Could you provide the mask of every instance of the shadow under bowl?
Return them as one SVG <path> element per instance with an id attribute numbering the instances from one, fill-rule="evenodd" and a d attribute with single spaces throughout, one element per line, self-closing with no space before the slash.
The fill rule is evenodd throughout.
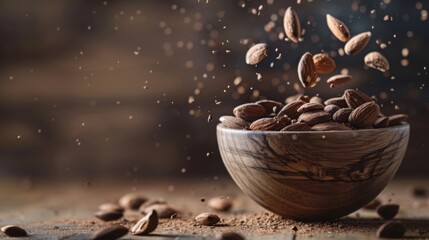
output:
<path id="1" fill-rule="evenodd" d="M 255 131 L 228 129 L 219 124 L 217 128 L 217 138 L 220 151 L 223 161 L 229 173 L 239 187 L 243 191 L 264 208 L 287 218 L 309 221 L 334 219 L 345 216 L 364 206 L 378 195 L 392 179 L 399 167 L 407 149 L 410 125 L 406 124 L 388 128 L 346 131 L 277 132 L 271 131 Z"/>

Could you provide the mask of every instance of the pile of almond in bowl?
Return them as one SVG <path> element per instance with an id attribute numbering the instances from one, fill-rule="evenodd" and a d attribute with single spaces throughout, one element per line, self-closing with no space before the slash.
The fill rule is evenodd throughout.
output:
<path id="1" fill-rule="evenodd" d="M 408 116 L 404 114 L 398 114 L 390 116 L 385 116 L 380 112 L 380 108 L 375 99 L 358 90 L 349 89 L 344 92 L 342 97 L 331 98 L 325 101 L 317 96 L 311 98 L 303 95 L 285 105 L 280 102 L 271 100 L 261 100 L 254 103 L 248 103 L 240 105 L 234 108 L 233 112 L 234 116 L 222 116 L 220 120 L 223 126 L 227 128 L 248 130 L 269 131 L 321 131 L 344 130 L 352 130 L 378 128 L 384 128 L 399 125 L 406 121 Z"/>

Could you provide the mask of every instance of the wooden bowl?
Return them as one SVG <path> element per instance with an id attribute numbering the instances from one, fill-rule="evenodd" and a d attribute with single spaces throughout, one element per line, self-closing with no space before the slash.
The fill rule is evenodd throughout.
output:
<path id="1" fill-rule="evenodd" d="M 387 128 L 349 131 L 278 132 L 266 131 L 255 131 L 228 129 L 219 124 L 217 128 L 217 138 L 220 151 L 223 161 L 232 178 L 242 190 L 263 207 L 275 213 L 285 217 L 300 220 L 324 220 L 342 217 L 364 206 L 378 195 L 386 186 L 393 177 L 398 169 L 405 154 L 409 138 L 409 124 Z"/>

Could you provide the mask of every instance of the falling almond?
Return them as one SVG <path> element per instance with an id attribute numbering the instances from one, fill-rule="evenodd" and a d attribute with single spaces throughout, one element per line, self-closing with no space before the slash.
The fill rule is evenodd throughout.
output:
<path id="1" fill-rule="evenodd" d="M 355 55 L 362 51 L 367 45 L 371 37 L 371 32 L 368 31 L 357 35 L 350 39 L 345 45 L 344 50 L 347 55 Z"/>
<path id="2" fill-rule="evenodd" d="M 246 63 L 250 65 L 256 65 L 258 64 L 268 56 L 268 49 L 267 44 L 263 43 L 259 43 L 254 45 L 247 51 L 246 56 Z"/>
<path id="3" fill-rule="evenodd" d="M 382 72 L 385 72 L 389 70 L 390 68 L 390 66 L 388 60 L 380 53 L 375 51 L 367 54 L 364 59 L 365 64 L 370 67 L 378 70 Z"/>
<path id="4" fill-rule="evenodd" d="M 348 75 L 344 75 L 340 74 L 341 75 L 337 75 L 330 77 L 327 81 L 331 88 L 336 86 L 339 85 L 343 84 L 350 81 L 352 78 L 352 77 Z"/>
<path id="5" fill-rule="evenodd" d="M 298 16 L 296 12 L 292 7 L 288 7 L 284 15 L 284 29 L 287 37 L 293 42 L 298 43 L 299 39 L 301 35 L 301 29 L 300 22 Z"/>
<path id="6" fill-rule="evenodd" d="M 329 28 L 335 37 L 339 40 L 343 42 L 347 42 L 350 39 L 351 35 L 349 30 L 347 26 L 341 21 L 334 17 L 329 14 L 328 13 L 326 17 L 327 23 L 327 24 Z"/>

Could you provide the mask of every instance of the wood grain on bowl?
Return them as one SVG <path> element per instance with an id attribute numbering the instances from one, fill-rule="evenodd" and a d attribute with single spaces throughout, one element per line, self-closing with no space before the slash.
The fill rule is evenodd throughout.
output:
<path id="1" fill-rule="evenodd" d="M 409 135 L 409 125 L 402 125 L 397 127 L 354 131 L 311 132 L 273 132 L 247 131 L 228 129 L 218 126 L 217 135 L 220 152 L 224 163 L 228 171 L 239 187 L 259 204 L 269 210 L 285 217 L 302 220 L 319 220 L 336 218 L 344 216 L 362 207 L 373 199 L 382 191 L 392 178 L 398 169 L 406 151 Z"/>

